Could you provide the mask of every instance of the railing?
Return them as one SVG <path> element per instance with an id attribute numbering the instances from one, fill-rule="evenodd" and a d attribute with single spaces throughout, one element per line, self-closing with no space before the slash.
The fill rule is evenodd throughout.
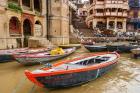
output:
<path id="1" fill-rule="evenodd" d="M 95 13 L 95 16 L 104 16 L 104 13 Z"/>
<path id="2" fill-rule="evenodd" d="M 102 5 L 103 3 L 104 5 L 104 1 L 97 1 L 96 4 Z"/>

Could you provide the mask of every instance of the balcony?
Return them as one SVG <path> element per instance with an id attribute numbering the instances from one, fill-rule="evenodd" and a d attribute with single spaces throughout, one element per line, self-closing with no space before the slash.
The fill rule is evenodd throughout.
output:
<path id="1" fill-rule="evenodd" d="M 107 0 L 106 3 L 109 4 L 112 2 L 109 0 Z"/>
<path id="2" fill-rule="evenodd" d="M 118 0 L 118 3 L 123 3 L 123 1 Z"/>
<path id="3" fill-rule="evenodd" d="M 128 11 L 129 7 L 128 4 L 105 4 L 105 8 L 116 8 L 127 9 Z"/>
<path id="4" fill-rule="evenodd" d="M 97 4 L 102 5 L 104 4 L 104 1 L 97 1 L 96 4 L 97 6 Z"/>
<path id="5" fill-rule="evenodd" d="M 106 12 L 105 14 L 106 16 L 110 16 L 112 14 L 110 12 Z"/>
<path id="6" fill-rule="evenodd" d="M 129 9 L 129 5 L 127 4 L 125 4 L 121 7 L 124 9 L 128 10 Z"/>
<path id="7" fill-rule="evenodd" d="M 111 12 L 111 16 L 117 16 L 117 12 Z"/>
<path id="8" fill-rule="evenodd" d="M 123 16 L 123 13 L 122 12 L 118 12 L 118 16 Z"/>
<path id="9" fill-rule="evenodd" d="M 127 17 L 129 15 L 127 13 L 123 13 L 123 17 Z"/>
<path id="10" fill-rule="evenodd" d="M 118 16 L 123 17 L 127 17 L 127 13 L 117 12 L 119 13 L 115 12 L 105 12 L 105 16 Z"/>
<path id="11" fill-rule="evenodd" d="M 103 9 L 104 7 L 103 3 L 102 5 L 96 4 L 95 7 L 95 9 Z"/>
<path id="12" fill-rule="evenodd" d="M 104 16 L 104 13 L 95 13 L 95 16 Z"/>
<path id="13" fill-rule="evenodd" d="M 117 5 L 119 4 L 105 4 L 105 8 L 116 8 L 121 7 Z"/>

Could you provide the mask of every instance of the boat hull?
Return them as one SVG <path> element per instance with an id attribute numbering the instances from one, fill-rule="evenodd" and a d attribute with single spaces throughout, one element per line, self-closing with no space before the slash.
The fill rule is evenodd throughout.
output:
<path id="1" fill-rule="evenodd" d="M 137 59 L 140 58 L 140 48 L 135 48 L 137 49 L 133 49 L 131 50 L 133 57 L 133 58 Z"/>
<path id="2" fill-rule="evenodd" d="M 14 60 L 14 57 L 11 55 L 0 55 L 0 63 L 9 62 Z"/>
<path id="3" fill-rule="evenodd" d="M 21 57 L 15 56 L 16 61 L 21 64 L 26 65 L 31 65 L 42 64 L 46 64 L 48 62 L 60 59 L 70 55 L 71 54 L 75 51 L 75 48 L 72 48 L 74 49 L 70 52 L 62 55 L 54 56 L 47 56 L 33 57 L 28 57 L 24 56 L 26 57 Z"/>
<path id="4" fill-rule="evenodd" d="M 42 77 L 37 77 L 36 80 L 42 84 L 45 88 L 59 88 L 70 87 L 80 85 L 84 83 L 86 83 L 97 78 L 101 76 L 110 70 L 115 66 L 117 62 L 115 63 L 110 65 L 102 68 L 88 71 L 82 72 L 72 73 L 68 74 L 64 74 L 52 76 Z"/>
<path id="5" fill-rule="evenodd" d="M 94 46 L 90 45 L 92 46 L 88 45 L 85 45 L 85 48 L 89 50 L 91 52 L 100 52 L 107 51 L 107 48 L 104 46 Z"/>
<path id="6" fill-rule="evenodd" d="M 25 57 L 21 58 L 16 58 L 16 61 L 21 64 L 26 65 L 33 65 L 40 64 L 44 64 L 51 61 L 55 61 L 55 60 L 63 58 L 71 54 L 66 54 L 68 55 L 63 55 L 54 57 L 52 56 L 53 57 L 48 57 L 47 59 L 47 57 L 33 58 L 23 58 Z"/>
<path id="7" fill-rule="evenodd" d="M 140 54 L 133 54 L 133 58 L 138 59 L 140 59 Z"/>
<path id="8" fill-rule="evenodd" d="M 132 49 L 137 48 L 137 46 L 133 46 L 131 45 L 132 46 L 127 45 L 129 46 L 123 45 L 118 46 L 116 45 L 117 46 L 107 45 L 107 51 L 111 52 L 116 51 L 120 53 L 130 53 Z"/>

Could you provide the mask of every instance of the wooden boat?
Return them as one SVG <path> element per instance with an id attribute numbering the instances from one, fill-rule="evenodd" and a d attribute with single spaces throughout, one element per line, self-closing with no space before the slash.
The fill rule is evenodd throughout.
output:
<path id="1" fill-rule="evenodd" d="M 47 62 L 62 58 L 67 56 L 73 53 L 76 49 L 75 47 L 73 48 L 64 49 L 64 52 L 66 53 L 62 54 L 52 55 L 51 56 L 50 51 L 41 53 L 28 54 L 14 55 L 15 58 L 17 62 L 21 63 L 19 64 L 27 65 L 31 65 L 38 64 L 42 63 L 42 64 Z"/>
<path id="2" fill-rule="evenodd" d="M 77 49 L 81 48 L 81 44 L 70 44 L 68 45 L 59 45 L 59 47 L 63 48 L 63 49 L 75 47 Z"/>
<path id="3" fill-rule="evenodd" d="M 137 59 L 138 58 L 140 58 L 140 48 L 135 48 L 137 49 L 132 49 L 131 51 L 133 55 L 133 57 Z"/>
<path id="4" fill-rule="evenodd" d="M 96 43 L 90 42 L 81 42 L 81 44 L 86 45 L 94 45 Z"/>
<path id="5" fill-rule="evenodd" d="M 132 45 L 118 44 L 115 45 L 111 44 L 113 45 L 107 45 L 106 48 L 107 46 L 107 51 L 111 51 L 110 52 L 116 51 L 120 53 L 127 53 L 131 52 L 131 50 L 138 47 L 138 45 Z"/>
<path id="6" fill-rule="evenodd" d="M 0 50 L 0 63 L 12 61 L 14 60 L 13 55 L 13 54 L 17 54 L 22 52 L 26 52 L 28 48 L 21 48 L 19 49 L 12 49 L 4 50 Z"/>
<path id="7" fill-rule="evenodd" d="M 34 49 L 24 48 L 20 48 L 18 49 L 12 49 L 4 50 L 0 50 L 0 63 L 7 62 L 15 60 L 13 56 L 14 55 L 25 54 L 29 54 L 38 53 L 50 50 L 50 48 L 38 48 Z"/>
<path id="8" fill-rule="evenodd" d="M 106 46 L 93 45 L 85 45 L 83 46 L 91 52 L 100 52 L 107 51 L 107 50 Z"/>
<path id="9" fill-rule="evenodd" d="M 37 85 L 42 87 L 49 88 L 58 88 L 69 87 L 79 85 L 90 81 L 96 79 L 96 78 L 101 76 L 107 72 L 115 66 L 119 58 L 119 56 L 117 53 L 113 52 L 114 53 L 105 53 L 95 54 L 91 54 L 87 56 L 87 55 L 83 57 L 72 59 L 74 60 L 69 60 L 56 63 L 51 65 L 47 65 L 47 67 L 41 68 L 41 69 L 30 72 L 31 71 L 26 70 L 25 73 L 28 79 Z"/>

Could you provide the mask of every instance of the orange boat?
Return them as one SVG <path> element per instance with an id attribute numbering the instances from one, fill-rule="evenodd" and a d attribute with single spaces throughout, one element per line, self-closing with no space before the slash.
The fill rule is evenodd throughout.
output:
<path id="1" fill-rule="evenodd" d="M 69 87 L 79 85 L 88 82 L 97 78 L 101 76 L 105 73 L 107 72 L 114 67 L 117 63 L 119 58 L 119 54 L 115 52 L 111 53 L 107 53 L 91 54 L 90 54 L 83 57 L 77 58 L 76 58 L 72 60 L 65 61 L 59 62 L 55 64 L 51 65 L 52 64 L 47 64 L 46 67 L 31 72 L 27 70 L 26 69 L 25 73 L 28 79 L 37 85 L 42 87 L 49 88 L 58 88 Z"/>

